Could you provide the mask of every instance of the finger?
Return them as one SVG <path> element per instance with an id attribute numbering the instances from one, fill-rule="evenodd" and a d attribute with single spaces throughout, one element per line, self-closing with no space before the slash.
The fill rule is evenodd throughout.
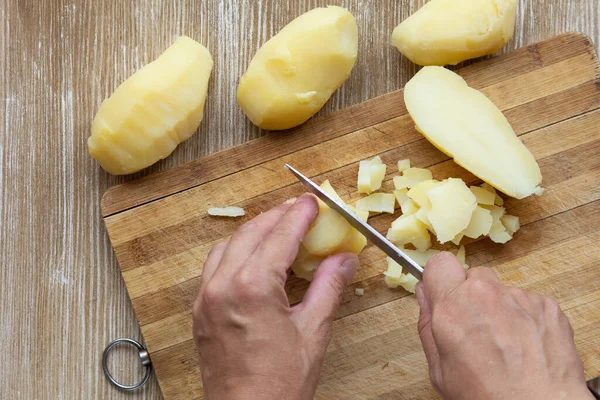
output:
<path id="1" fill-rule="evenodd" d="M 474 267 L 476 268 L 469 269 L 466 273 L 468 279 L 478 279 L 492 282 L 501 283 L 500 279 L 496 273 L 492 268 L 484 267 Z"/>
<path id="2" fill-rule="evenodd" d="M 435 309 L 437 301 L 446 296 L 453 290 L 466 280 L 466 274 L 462 265 L 458 259 L 452 253 L 446 252 L 442 252 L 437 254 L 429 260 L 424 269 L 423 284 L 424 293 L 432 310 Z"/>
<path id="3" fill-rule="evenodd" d="M 259 245 L 291 206 L 296 199 L 290 199 L 284 203 L 273 208 L 268 211 L 257 216 L 243 225 L 235 231 L 230 239 L 229 244 L 223 256 L 223 264 L 228 266 L 231 269 L 227 273 L 233 274 L 244 264 L 253 253 Z"/>
<path id="4" fill-rule="evenodd" d="M 357 256 L 352 253 L 343 253 L 328 257 L 322 262 L 315 272 L 313 279 L 307 291 L 301 304 L 293 309 L 299 313 L 299 319 L 306 325 L 313 325 L 314 330 L 330 323 L 339 307 L 344 289 L 349 281 L 356 273 L 359 266 L 359 261 Z"/>
<path id="5" fill-rule="evenodd" d="M 273 272 L 282 277 L 284 282 L 287 275 L 287 271 L 297 255 L 301 240 L 305 235 L 309 227 L 315 219 L 318 213 L 318 205 L 315 196 L 310 194 L 304 194 L 292 205 L 288 209 L 285 214 L 279 220 L 257 248 L 252 257 L 261 268 L 257 273 L 264 274 L 272 274 Z"/>
<path id="6" fill-rule="evenodd" d="M 209 281 L 212 276 L 217 269 L 219 264 L 226 249 L 230 241 L 226 240 L 215 245 L 211 249 L 204 264 L 202 273 L 201 278 L 201 285 Z"/>
<path id="7" fill-rule="evenodd" d="M 439 383 L 439 379 L 441 372 L 439 355 L 436 343 L 432 332 L 431 323 L 431 312 L 428 301 L 424 294 L 423 283 L 419 282 L 416 286 L 415 290 L 415 294 L 420 307 L 420 313 L 418 323 L 418 331 L 423 347 L 429 368 L 431 381 L 437 386 Z"/>

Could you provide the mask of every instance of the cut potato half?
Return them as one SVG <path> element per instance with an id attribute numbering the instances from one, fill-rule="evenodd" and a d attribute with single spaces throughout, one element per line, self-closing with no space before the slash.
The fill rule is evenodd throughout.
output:
<path id="1" fill-rule="evenodd" d="M 460 75 L 441 67 L 424 67 L 407 84 L 404 91 L 404 98 L 408 111 L 421 132 L 434 145 L 453 158 L 455 162 L 509 196 L 521 199 L 538 191 L 542 180 L 540 169 L 534 157 L 517 136 L 501 111 L 482 93 L 469 87 Z"/>

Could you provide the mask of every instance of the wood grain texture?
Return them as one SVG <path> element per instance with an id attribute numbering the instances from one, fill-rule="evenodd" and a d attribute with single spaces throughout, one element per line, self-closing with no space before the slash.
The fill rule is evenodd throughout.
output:
<path id="1" fill-rule="evenodd" d="M 174 399 L 203 398 L 198 365 L 192 337 L 191 307 L 202 271 L 202 264 L 214 242 L 226 239 L 242 223 L 303 191 L 302 186 L 281 166 L 288 162 L 319 182 L 328 178 L 347 203 L 357 200 L 356 181 L 359 160 L 379 155 L 389 168 L 382 188 L 390 192 L 397 159 L 409 158 L 413 166 L 430 168 L 435 178 L 460 177 L 470 184 L 481 182 L 436 149 L 416 131 L 403 103 L 403 90 L 399 90 L 315 120 L 294 130 L 292 138 L 281 134 L 267 136 L 144 179 L 131 185 L 119 185 L 108 191 L 103 200 L 102 214 L 165 398 Z M 600 235 L 597 212 L 600 199 L 600 83 L 600 67 L 589 38 L 573 32 L 456 70 L 468 83 L 488 96 L 506 115 L 516 132 L 538 160 L 544 179 L 545 195 L 522 200 L 506 199 L 507 212 L 520 216 L 522 228 L 514 240 L 502 247 L 487 240 L 465 240 L 468 264 L 494 266 L 506 283 L 551 295 L 571 317 L 588 376 L 600 375 L 600 352 L 594 347 L 599 341 L 589 333 L 600 327 L 600 310 L 593 307 L 600 302 L 600 249 L 593 240 Z M 361 254 L 361 268 L 346 291 L 334 324 L 334 337 L 325 360 L 317 398 L 367 398 L 376 396 L 425 399 L 435 397 L 428 383 L 425 363 L 416 328 L 418 310 L 413 297 L 402 290 L 389 290 L 383 282 L 385 254 L 369 244 Z M 239 219 L 215 218 L 207 215 L 208 207 L 232 205 L 242 206 L 248 215 Z M 291 305 L 300 302 L 308 284 L 294 276 L 288 280 L 287 291 Z M 384 233 L 398 214 L 372 216 L 369 224 Z M 354 288 L 365 288 L 364 297 L 354 296 Z M 393 363 L 394 368 L 384 371 L 383 364 Z"/>
<path id="2" fill-rule="evenodd" d="M 235 86 L 256 49 L 294 16 L 324 3 L 346 5 L 358 18 L 360 39 L 359 57 L 352 75 L 320 113 L 334 111 L 401 88 L 417 69 L 403 58 L 388 44 L 392 27 L 423 4 L 425 0 L 380 1 L 372 0 L 327 1 L 301 0 L 296 1 L 140 0 L 133 1 L 51 0 L 0 0 L 0 91 L 3 110 L 0 114 L 0 372 L 0 398 L 79 398 L 84 399 L 161 398 L 154 377 L 146 388 L 133 396 L 116 391 L 101 377 L 100 354 L 107 341 L 122 335 L 140 339 L 140 332 L 101 219 L 100 198 L 108 187 L 169 168 L 258 137 L 264 134 L 247 122 L 235 101 Z M 198 133 L 177 148 L 171 157 L 132 177 L 118 178 L 107 176 L 87 154 L 86 143 L 93 116 L 101 102 L 126 77 L 158 56 L 178 35 L 188 35 L 208 46 L 216 61 L 204 118 Z M 516 35 L 506 51 L 571 30 L 587 34 L 600 49 L 599 8 L 597 0 L 519 0 Z M 135 301 L 148 303 L 148 315 L 137 317 L 162 320 L 165 308 L 183 311 L 195 288 L 190 280 L 167 300 L 143 296 Z M 125 351 L 113 360 L 113 367 L 123 379 L 135 379 L 139 363 Z M 581 206 L 581 214 L 560 214 L 566 230 L 575 221 L 592 219 L 590 211 Z M 585 98 L 573 100 L 572 110 L 594 101 L 593 86 L 579 87 Z M 585 196 L 585 185 L 576 181 L 562 185 L 580 190 L 578 196 Z M 554 110 L 561 110 L 560 99 L 548 100 Z M 529 204 L 532 221 L 542 211 Z M 375 288 L 381 283 L 376 278 L 366 281 Z M 405 365 L 419 355 L 414 354 L 401 363 Z M 482 254 L 480 262 L 490 262 Z M 389 296 L 377 302 L 394 300 Z M 364 302 L 375 301 L 365 295 Z M 428 382 L 418 382 L 424 389 Z M 575 308 L 579 314 L 586 308 Z"/>

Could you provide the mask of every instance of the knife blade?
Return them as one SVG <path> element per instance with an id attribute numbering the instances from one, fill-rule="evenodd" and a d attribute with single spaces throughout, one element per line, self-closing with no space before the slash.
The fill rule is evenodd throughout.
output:
<path id="1" fill-rule="evenodd" d="M 343 204 L 339 203 L 308 178 L 298 171 L 286 163 L 285 168 L 289 170 L 305 187 L 311 193 L 315 195 L 326 204 L 338 212 L 357 230 L 403 268 L 416 278 L 422 281 L 423 268 L 377 231 L 369 225 L 361 220 L 349 209 Z"/>

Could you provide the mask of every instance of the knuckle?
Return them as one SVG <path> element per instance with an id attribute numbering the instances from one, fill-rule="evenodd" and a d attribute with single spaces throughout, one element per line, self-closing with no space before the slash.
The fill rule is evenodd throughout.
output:
<path id="1" fill-rule="evenodd" d="M 199 312 L 201 312 L 201 309 L 204 304 L 208 305 L 209 307 L 216 304 L 220 304 L 224 300 L 225 296 L 225 292 L 222 287 L 218 284 L 212 280 L 202 289 L 201 293 L 196 302 L 198 304 Z"/>
<path id="2" fill-rule="evenodd" d="M 340 277 L 336 275 L 332 274 L 328 276 L 327 280 L 327 284 L 331 289 L 339 298 L 340 302 L 341 301 L 345 286 L 345 282 L 343 281 L 341 277 Z"/>
<path id="3" fill-rule="evenodd" d="M 486 297 L 491 296 L 496 294 L 498 289 L 495 284 L 489 281 L 480 279 L 475 279 L 471 280 L 468 280 L 468 287 L 470 292 L 473 296 L 481 298 L 482 297 Z"/>
<path id="4" fill-rule="evenodd" d="M 265 295 L 265 291 L 262 285 L 255 279 L 255 275 L 248 269 L 243 269 L 240 273 L 236 275 L 233 281 L 233 285 L 235 296 L 245 301 L 257 299 L 262 299 Z"/>

